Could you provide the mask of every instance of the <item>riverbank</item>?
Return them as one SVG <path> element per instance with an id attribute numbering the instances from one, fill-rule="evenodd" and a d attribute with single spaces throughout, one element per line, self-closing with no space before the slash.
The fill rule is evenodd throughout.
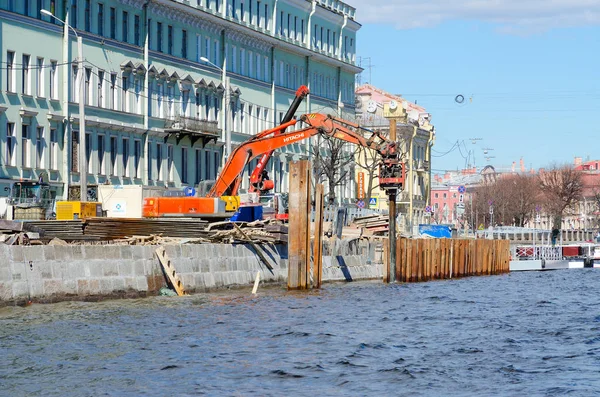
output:
<path id="1" fill-rule="evenodd" d="M 28 302 L 48 303 L 69 300 L 94 300 L 150 296 L 157 295 L 159 290 L 166 285 L 164 274 L 155 253 L 157 245 L 56 245 L 16 246 L 0 245 L 0 306 L 24 304 Z M 268 271 L 249 244 L 170 244 L 163 246 L 188 293 L 206 292 L 220 289 L 231 288 L 251 287 L 257 272 L 261 272 L 261 283 L 266 284 L 284 284 L 287 280 L 287 267 L 288 257 L 286 245 L 262 244 L 273 267 L 273 275 Z M 323 282 L 333 281 L 381 279 L 383 274 L 382 245 L 380 241 L 351 239 L 324 241 L 323 254 Z"/>

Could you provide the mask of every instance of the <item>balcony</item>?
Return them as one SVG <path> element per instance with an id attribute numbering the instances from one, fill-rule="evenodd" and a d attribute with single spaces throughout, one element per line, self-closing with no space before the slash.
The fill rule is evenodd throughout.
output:
<path id="1" fill-rule="evenodd" d="M 170 136 L 175 136 L 177 145 L 184 137 L 189 137 L 192 145 L 201 138 L 204 145 L 205 144 L 212 140 L 217 140 L 221 135 L 221 130 L 218 126 L 218 122 L 201 119 L 191 118 L 183 116 L 176 116 L 174 119 L 165 121 L 165 132 L 168 133 L 165 140 Z"/>

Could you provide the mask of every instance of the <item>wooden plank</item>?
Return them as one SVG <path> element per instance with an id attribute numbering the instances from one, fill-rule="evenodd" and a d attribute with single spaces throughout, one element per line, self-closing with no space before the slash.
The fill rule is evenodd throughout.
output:
<path id="1" fill-rule="evenodd" d="M 300 203 L 300 198 L 301 192 L 300 187 L 301 171 L 297 162 L 290 163 L 289 180 L 289 196 L 288 203 L 289 221 L 289 226 L 292 230 L 299 231 L 301 222 Z M 300 233 L 293 233 L 289 235 L 288 242 L 288 289 L 299 289 L 300 265 L 300 246 L 301 242 Z"/>
<path id="2" fill-rule="evenodd" d="M 309 175 L 310 163 L 305 160 L 290 163 L 289 183 L 290 189 L 288 206 L 289 210 L 289 226 L 294 232 L 289 234 L 288 249 L 289 260 L 288 263 L 288 289 L 306 289 L 308 285 L 308 280 L 310 265 L 310 248 L 309 219 L 310 209 L 309 204 L 310 182 Z"/>
<path id="3" fill-rule="evenodd" d="M 314 261 L 314 273 L 313 277 L 316 288 L 320 288 L 322 280 L 322 263 L 323 259 L 322 250 L 323 226 L 323 203 L 324 189 L 323 184 L 317 184 L 315 192 L 315 231 L 313 255 Z"/>
<path id="4" fill-rule="evenodd" d="M 176 292 L 179 297 L 185 295 L 185 291 L 183 285 L 178 276 L 173 265 L 167 255 L 164 247 L 160 246 L 155 251 L 156 254 L 167 278 L 168 283 L 171 285 Z"/>

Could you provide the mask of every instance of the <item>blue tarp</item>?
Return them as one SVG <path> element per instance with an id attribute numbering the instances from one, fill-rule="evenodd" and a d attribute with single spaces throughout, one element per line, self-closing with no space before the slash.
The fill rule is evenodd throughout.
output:
<path id="1" fill-rule="evenodd" d="M 452 234 L 451 225 L 437 225 L 419 224 L 419 235 L 427 235 L 432 237 L 441 238 L 451 238 Z"/>

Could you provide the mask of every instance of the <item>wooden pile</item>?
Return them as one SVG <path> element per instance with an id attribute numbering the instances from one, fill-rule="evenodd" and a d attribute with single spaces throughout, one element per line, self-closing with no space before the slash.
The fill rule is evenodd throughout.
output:
<path id="1" fill-rule="evenodd" d="M 387 233 L 389 229 L 389 216 L 385 215 L 371 215 L 362 217 L 355 218 L 353 222 L 356 227 L 365 229 L 365 234 L 372 234 L 374 235 Z"/>

